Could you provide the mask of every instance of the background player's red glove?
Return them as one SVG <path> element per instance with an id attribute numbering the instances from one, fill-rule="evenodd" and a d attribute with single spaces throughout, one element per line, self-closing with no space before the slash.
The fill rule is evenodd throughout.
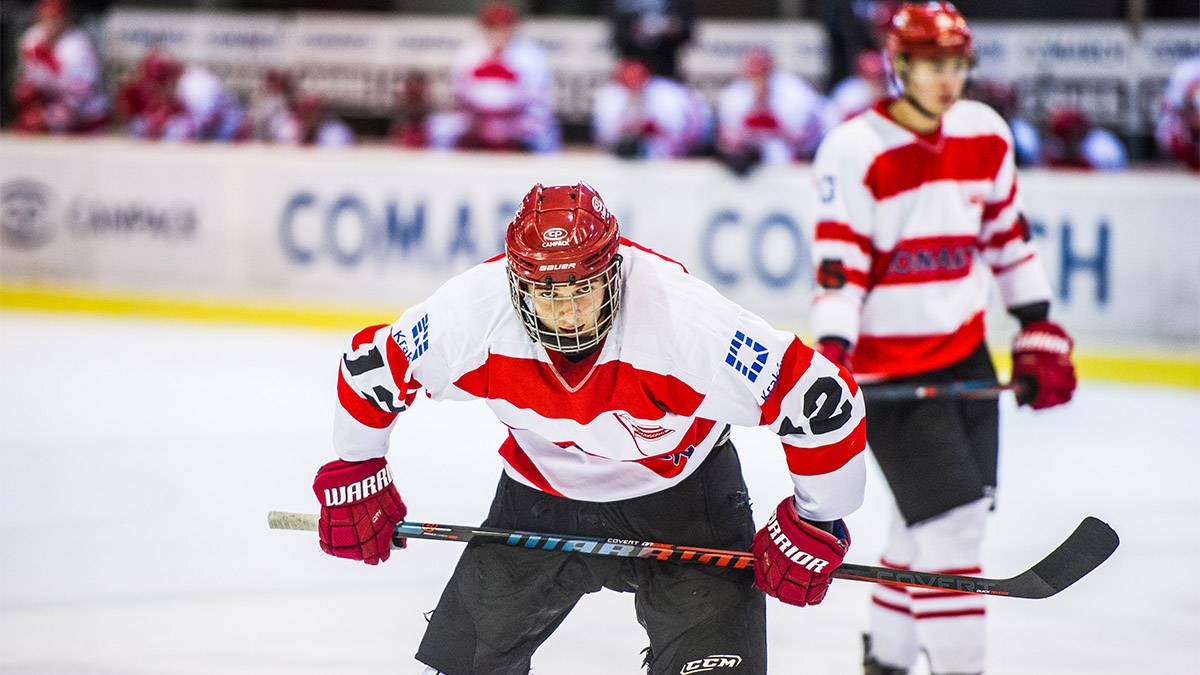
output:
<path id="1" fill-rule="evenodd" d="M 337 460 L 327 463 L 318 470 L 313 487 L 321 506 L 318 531 L 322 550 L 334 556 L 363 561 L 372 565 L 389 558 L 394 527 L 406 517 L 407 510 L 392 482 L 390 469 L 382 457 L 359 462 Z"/>
<path id="2" fill-rule="evenodd" d="M 1047 320 L 1027 323 L 1014 340 L 1012 380 L 1021 385 L 1016 397 L 1019 405 L 1029 404 L 1033 409 L 1038 410 L 1069 402 L 1076 387 L 1076 373 L 1071 359 L 1073 341 L 1059 325 Z"/>
<path id="3" fill-rule="evenodd" d="M 845 339 L 834 337 L 824 337 L 819 340 L 816 350 L 822 355 L 835 364 L 844 368 L 848 371 L 851 370 L 850 363 L 850 344 Z"/>
<path id="4" fill-rule="evenodd" d="M 756 586 L 765 593 L 785 603 L 800 606 L 819 604 L 824 598 L 830 584 L 832 571 L 841 565 L 850 543 L 849 533 L 842 521 L 836 521 L 833 528 L 837 536 L 799 518 L 795 509 L 793 496 L 788 496 L 777 508 L 765 527 L 757 532 L 753 540 L 752 551 L 756 558 L 754 567 Z"/>

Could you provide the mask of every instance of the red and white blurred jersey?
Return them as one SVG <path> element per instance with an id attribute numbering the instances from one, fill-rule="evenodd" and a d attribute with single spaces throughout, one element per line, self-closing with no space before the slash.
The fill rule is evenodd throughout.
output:
<path id="1" fill-rule="evenodd" d="M 827 131 L 844 122 L 870 109 L 878 100 L 878 89 L 864 78 L 857 76 L 850 76 L 838 83 L 830 94 L 821 113 L 823 128 Z"/>
<path id="2" fill-rule="evenodd" d="M 559 130 L 553 114 L 553 75 L 545 51 L 532 40 L 516 36 L 498 54 L 482 40 L 465 44 L 456 55 L 451 74 L 452 91 L 462 117 L 457 133 L 450 133 L 448 138 L 434 138 L 436 144 L 447 147 L 454 146 L 458 135 L 469 133 L 492 145 L 521 144 L 539 152 L 553 151 L 559 147 Z"/>
<path id="3" fill-rule="evenodd" d="M 865 432 L 863 399 L 852 377 L 787 333 L 778 331 L 689 274 L 679 264 L 623 239 L 620 248 L 625 285 L 622 306 L 599 352 L 575 367 L 530 339 L 511 304 L 504 258 L 493 259 L 453 278 L 424 302 L 409 309 L 394 324 L 370 327 L 357 334 L 342 359 L 333 445 L 341 458 L 354 461 L 385 455 L 396 415 L 410 406 L 422 388 L 432 399 L 484 399 L 510 433 L 499 450 L 509 477 L 546 493 L 584 501 L 616 501 L 665 490 L 692 475 L 722 437 L 726 425 L 767 426 L 780 435 L 801 515 L 816 520 L 835 520 L 857 509 L 863 497 Z M 459 438 L 438 452 L 467 452 Z"/>
<path id="4" fill-rule="evenodd" d="M 20 72 L 17 85 L 31 86 L 38 94 L 37 106 L 56 112 L 48 120 L 53 131 L 83 130 L 103 123 L 108 117 L 108 100 L 103 91 L 101 64 L 92 42 L 82 30 L 68 29 L 51 43 L 42 25 L 34 25 L 25 32 L 20 41 Z"/>
<path id="5" fill-rule="evenodd" d="M 1160 148 L 1168 154 L 1186 163 L 1194 170 L 1200 171 L 1200 55 L 1182 62 L 1174 69 L 1163 93 L 1160 112 L 1155 131 L 1156 139 Z"/>
<path id="6" fill-rule="evenodd" d="M 1020 212 L 1012 140 L 1005 120 L 984 104 L 960 100 L 944 116 L 939 131 L 920 137 L 889 118 L 886 101 L 834 129 L 822 143 L 815 161 L 818 208 L 813 257 L 819 272 L 811 319 L 815 336 L 840 336 L 855 344 L 852 363 L 856 374 L 866 376 L 899 376 L 924 372 L 955 363 L 968 355 L 984 338 L 984 312 L 992 276 L 996 279 L 1004 303 L 1010 307 L 1051 299 L 1050 287 Z"/>
<path id="7" fill-rule="evenodd" d="M 791 74 L 776 71 L 769 76 L 766 100 L 758 101 L 754 86 L 748 79 L 735 80 L 720 93 L 717 109 L 719 142 L 722 148 L 730 151 L 750 147 L 759 149 L 766 163 L 787 163 L 799 157 L 810 157 L 821 139 L 820 115 L 825 101 L 804 79 Z"/>
<path id="8" fill-rule="evenodd" d="M 597 144 L 610 149 L 623 139 L 634 138 L 642 140 L 645 146 L 645 157 L 655 159 L 683 157 L 699 147 L 710 135 L 713 122 L 712 113 L 702 97 L 685 86 L 671 79 L 654 76 L 639 90 L 635 91 L 615 81 L 610 81 L 598 91 L 593 102 L 593 135 Z"/>

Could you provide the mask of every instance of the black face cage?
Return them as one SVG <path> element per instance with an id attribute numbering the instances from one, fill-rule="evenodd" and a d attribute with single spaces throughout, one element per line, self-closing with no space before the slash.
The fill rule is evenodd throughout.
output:
<path id="1" fill-rule="evenodd" d="M 564 353 L 574 353 L 588 350 L 598 345 L 611 328 L 620 306 L 623 288 L 622 257 L 616 254 L 608 267 L 599 273 L 572 283 L 546 283 L 536 284 L 519 278 L 508 266 L 507 273 L 512 303 L 528 335 L 536 342 L 549 349 Z M 552 291 L 573 286 L 577 288 L 600 280 L 604 285 L 604 297 L 598 310 L 598 317 L 593 327 L 585 332 L 566 333 L 546 325 L 538 318 L 534 305 L 534 293 L 548 290 Z M 573 295 L 542 300 L 550 303 L 552 315 L 557 316 L 564 306 L 569 306 L 571 314 L 579 316 L 577 297 Z"/>

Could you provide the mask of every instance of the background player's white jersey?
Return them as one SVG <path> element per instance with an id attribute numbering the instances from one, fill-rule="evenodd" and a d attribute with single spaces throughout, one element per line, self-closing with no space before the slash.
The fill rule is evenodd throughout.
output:
<path id="1" fill-rule="evenodd" d="M 446 119 L 435 125 L 434 144 L 440 147 L 452 147 L 463 134 L 473 134 L 492 144 L 521 143 L 536 151 L 552 151 L 559 147 L 558 126 L 553 114 L 553 76 L 547 56 L 541 47 L 527 38 L 515 37 L 498 54 L 483 40 L 465 44 L 456 55 L 451 74 L 453 95 L 461 112 L 440 116 Z"/>
<path id="2" fill-rule="evenodd" d="M 585 501 L 613 501 L 652 493 L 674 486 L 696 470 L 723 436 L 726 424 L 769 427 L 781 436 L 801 515 L 816 520 L 835 520 L 855 510 L 863 499 L 865 430 L 862 398 L 852 377 L 789 334 L 775 329 L 689 274 L 678 264 L 623 239 L 620 249 L 625 286 L 621 309 L 591 368 L 564 378 L 563 361 L 529 339 L 511 304 L 504 259 L 487 262 L 451 279 L 428 300 L 409 309 L 394 324 L 367 328 L 354 337 L 340 368 L 334 446 L 341 458 L 354 461 L 385 455 L 396 415 L 408 407 L 422 388 L 434 399 L 483 399 L 510 431 L 500 450 L 509 477 L 547 493 Z M 443 448 L 410 448 L 400 432 L 397 452 L 478 453 L 483 449 L 464 447 L 449 428 Z"/>
<path id="3" fill-rule="evenodd" d="M 805 80 L 793 74 L 776 71 L 769 75 L 766 101 L 757 100 L 753 84 L 747 79 L 736 79 L 721 92 L 718 103 L 719 142 L 722 148 L 732 150 L 749 146 L 759 148 L 765 161 L 779 163 L 791 161 L 800 156 L 809 156 L 815 151 L 821 135 L 820 115 L 825 101 Z"/>
<path id="4" fill-rule="evenodd" d="M 1020 212 L 1011 135 L 1003 119 L 984 104 L 961 100 L 945 113 L 940 130 L 921 137 L 890 119 L 885 102 L 835 128 L 820 146 L 814 165 L 819 198 L 814 259 L 822 282 L 815 297 L 811 319 L 815 336 L 840 336 L 856 344 L 853 359 L 856 374 L 898 376 L 932 370 L 961 360 L 984 339 L 983 318 L 991 277 L 995 276 L 1006 307 L 1050 300 L 1050 288 Z"/>
<path id="5" fill-rule="evenodd" d="M 645 145 L 644 155 L 648 158 L 658 159 L 683 157 L 694 150 L 705 140 L 712 126 L 712 113 L 702 98 L 684 85 L 668 78 L 652 76 L 640 90 L 635 91 L 617 82 L 610 82 L 597 91 L 593 104 L 593 135 L 598 145 L 611 149 L 624 139 L 632 137 L 642 140 Z"/>
<path id="6" fill-rule="evenodd" d="M 44 26 L 34 25 L 25 32 L 20 41 L 21 56 L 19 82 L 33 86 L 42 98 L 40 105 L 44 107 L 60 106 L 67 114 L 62 118 L 54 120 L 57 131 L 74 130 L 103 122 L 108 116 L 108 102 L 103 90 L 101 64 L 95 49 L 85 32 L 78 29 L 68 29 L 53 42 L 49 42 Z"/>

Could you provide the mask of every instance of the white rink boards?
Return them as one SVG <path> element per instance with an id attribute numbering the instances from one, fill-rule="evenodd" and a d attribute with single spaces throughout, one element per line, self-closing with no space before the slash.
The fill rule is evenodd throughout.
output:
<path id="1" fill-rule="evenodd" d="M 133 674 L 417 673 L 411 655 L 459 549 L 453 545 L 418 541 L 377 569 L 321 555 L 311 534 L 268 531 L 267 509 L 316 510 L 309 486 L 316 467 L 328 459 L 335 362 L 346 336 L 331 333 L 0 312 L 0 673 Z M 1112 560 L 1058 597 L 1037 601 L 996 599 L 989 604 L 991 674 L 1195 673 L 1200 660 L 1194 627 L 1200 624 L 1200 595 L 1190 573 L 1200 562 L 1200 497 L 1193 488 L 1200 461 L 1192 442 L 1200 392 L 1085 383 L 1068 408 L 1037 414 L 1004 407 L 1001 502 L 987 542 L 986 574 L 1004 577 L 1022 570 L 1056 545 L 1088 513 L 1112 523 L 1124 541 Z M 398 485 L 414 519 L 472 523 L 482 520 L 500 469 L 495 449 L 503 432 L 482 405 L 421 402 L 400 419 L 391 458 Z M 838 580 L 823 606 L 800 609 L 769 603 L 771 673 L 856 673 L 869 585 Z M 644 641 L 628 594 L 589 595 L 535 659 L 535 674 L 637 673 Z M 735 435 L 755 503 L 756 523 L 791 488 L 773 436 L 740 429 Z M 873 473 L 866 506 L 850 519 L 853 562 L 875 563 L 882 537 L 887 496 Z"/>

